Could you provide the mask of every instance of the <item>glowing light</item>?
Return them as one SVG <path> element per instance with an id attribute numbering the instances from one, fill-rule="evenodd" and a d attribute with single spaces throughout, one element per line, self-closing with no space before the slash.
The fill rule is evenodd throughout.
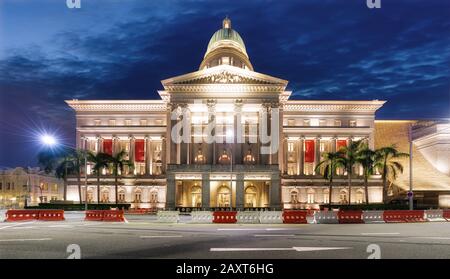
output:
<path id="1" fill-rule="evenodd" d="M 43 144 L 49 146 L 53 146 L 57 144 L 57 141 L 55 137 L 51 135 L 47 134 L 43 134 L 45 135 L 41 135 L 40 139 Z"/>

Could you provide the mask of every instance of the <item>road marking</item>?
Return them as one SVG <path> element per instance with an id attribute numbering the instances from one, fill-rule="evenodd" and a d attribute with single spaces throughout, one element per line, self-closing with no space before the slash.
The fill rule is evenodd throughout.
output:
<path id="1" fill-rule="evenodd" d="M 26 226 L 22 227 L 13 227 L 10 229 L 31 229 L 36 227 L 33 226 Z"/>
<path id="2" fill-rule="evenodd" d="M 266 230 L 263 228 L 259 228 L 261 229 L 255 228 L 219 228 L 216 230 L 221 231 L 257 231 Z"/>
<path id="3" fill-rule="evenodd" d="M 361 235 L 398 235 L 401 233 L 395 232 L 388 233 L 390 232 L 386 233 L 361 233 Z"/>
<path id="4" fill-rule="evenodd" d="M 411 237 L 413 238 L 417 238 L 428 239 L 443 240 L 450 240 L 450 237 L 430 237 L 426 236 L 424 237 Z"/>
<path id="5" fill-rule="evenodd" d="M 270 231 L 274 231 L 289 230 L 294 230 L 291 228 L 266 228 L 265 230 Z"/>
<path id="6" fill-rule="evenodd" d="M 350 247 L 292 247 L 290 248 L 210 248 L 211 253 L 212 252 L 233 252 L 254 251 L 293 251 L 302 252 L 317 251 L 321 251 L 336 250 L 353 249 Z"/>
<path id="7" fill-rule="evenodd" d="M 296 235 L 292 234 L 255 234 L 254 237 L 293 237 Z"/>
<path id="8" fill-rule="evenodd" d="M 51 225 L 47 227 L 51 228 L 74 228 L 74 226 L 72 225 Z"/>
<path id="9" fill-rule="evenodd" d="M 140 236 L 140 238 L 173 238 L 184 237 L 181 235 L 155 235 L 151 236 Z"/>
<path id="10" fill-rule="evenodd" d="M 10 228 L 19 226 L 25 224 L 31 224 L 35 222 L 36 221 L 30 221 L 32 222 L 28 222 L 16 223 L 17 224 L 1 227 L 0 226 L 0 230 Z"/>
<path id="11" fill-rule="evenodd" d="M 0 239 L 0 242 L 15 242 L 32 241 L 48 241 L 53 239 L 51 238 L 41 238 L 37 239 Z"/>

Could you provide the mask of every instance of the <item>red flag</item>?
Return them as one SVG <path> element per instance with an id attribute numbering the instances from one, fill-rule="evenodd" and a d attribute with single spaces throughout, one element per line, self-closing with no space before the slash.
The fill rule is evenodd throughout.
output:
<path id="1" fill-rule="evenodd" d="M 103 142 L 103 152 L 108 154 L 111 155 L 112 155 L 112 139 L 104 139 Z"/>
<path id="2" fill-rule="evenodd" d="M 142 139 L 139 139 L 135 140 L 135 161 L 138 162 L 144 162 L 145 160 L 145 153 L 144 142 L 146 142 Z"/>
<path id="3" fill-rule="evenodd" d="M 342 148 L 347 146 L 347 140 L 337 140 L 336 146 L 336 150 L 338 151 Z"/>
<path id="4" fill-rule="evenodd" d="M 305 162 L 308 163 L 313 163 L 315 158 L 315 144 L 314 140 L 305 140 Z"/>

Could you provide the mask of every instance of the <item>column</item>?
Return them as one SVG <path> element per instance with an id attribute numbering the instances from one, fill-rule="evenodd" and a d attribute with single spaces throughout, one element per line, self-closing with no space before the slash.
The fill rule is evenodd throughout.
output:
<path id="1" fill-rule="evenodd" d="M 102 136 L 97 136 L 97 152 L 103 152 L 103 141 L 101 137 Z"/>
<path id="2" fill-rule="evenodd" d="M 151 142 L 151 138 L 148 136 L 146 136 L 145 139 L 145 174 L 147 175 L 151 175 L 152 173 L 152 161 Z"/>
<path id="3" fill-rule="evenodd" d="M 242 100 L 238 99 L 240 100 L 235 100 L 234 107 L 234 118 L 233 125 L 234 143 L 231 144 L 234 145 L 233 152 L 232 157 L 233 155 L 233 164 L 242 164 L 242 160 L 243 158 L 242 154 L 242 150 L 243 132 L 244 134 L 243 128 L 241 123 L 242 115 L 242 107 L 243 105 Z"/>
<path id="4" fill-rule="evenodd" d="M 171 173 L 167 175 L 167 181 L 166 200 L 166 209 L 169 210 L 174 210 L 175 208 L 175 193 L 176 195 L 175 186 L 175 174 Z"/>
<path id="5" fill-rule="evenodd" d="M 242 173 L 238 173 L 236 176 L 236 209 L 239 210 L 243 210 L 245 201 L 244 200 L 244 174 Z"/>
<path id="6" fill-rule="evenodd" d="M 320 137 L 316 137 L 315 142 L 315 158 L 314 169 L 313 173 L 316 175 L 317 173 L 315 171 L 315 167 L 319 164 L 321 160 L 320 151 Z"/>
<path id="7" fill-rule="evenodd" d="M 280 177 L 278 173 L 273 173 L 271 176 L 269 197 L 270 207 L 273 210 L 280 210 L 281 208 L 281 194 Z"/>
<path id="8" fill-rule="evenodd" d="M 287 174 L 288 172 L 288 141 L 287 137 L 284 137 L 283 140 L 282 149 L 283 147 L 283 153 L 282 151 L 283 159 L 282 172 L 283 174 Z"/>
<path id="9" fill-rule="evenodd" d="M 298 169 L 298 174 L 300 175 L 304 175 L 304 138 L 303 136 L 299 138 L 298 143 L 298 153 L 297 157 Z"/>
<path id="10" fill-rule="evenodd" d="M 132 163 L 136 162 L 135 161 L 135 138 L 132 136 L 130 136 L 129 139 L 130 148 L 129 157 L 129 161 Z M 134 174 L 134 168 L 132 167 L 130 168 L 129 169 L 129 174 Z"/>
<path id="11" fill-rule="evenodd" d="M 161 144 L 161 153 L 160 158 L 162 163 L 161 167 L 161 171 L 163 174 L 165 173 L 167 164 L 168 164 L 167 159 L 168 158 L 167 155 L 168 152 L 165 151 L 169 148 L 167 148 L 167 141 L 166 137 L 162 136 L 161 139 L 162 143 Z"/>
<path id="12" fill-rule="evenodd" d="M 331 140 L 331 152 L 335 153 L 336 151 L 337 138 L 335 137 L 334 136 Z"/>
<path id="13" fill-rule="evenodd" d="M 282 107 L 278 104 L 280 103 L 272 103 L 271 106 L 271 111 L 270 115 L 271 117 L 270 124 L 271 136 L 271 140 L 270 144 L 271 146 L 271 150 L 277 150 L 277 151 L 270 154 L 270 159 L 271 157 L 270 163 L 275 165 L 280 163 L 279 162 L 278 158 L 280 151 L 280 146 L 282 137 L 281 136 L 280 130 L 282 130 Z M 278 109 L 278 122 L 274 125 L 278 125 L 278 127 L 273 127 L 272 124 L 272 117 L 274 117 L 275 113 L 274 114 L 274 109 Z M 278 142 L 274 142 L 274 137 L 278 137 Z M 279 148 L 276 148 L 275 144 L 277 144 Z"/>
<path id="14" fill-rule="evenodd" d="M 207 164 L 216 164 L 216 156 L 215 151 L 216 153 L 215 141 L 212 143 L 207 143 L 207 150 L 205 155 L 207 156 Z M 212 100 L 207 100 L 208 118 L 208 124 L 214 121 L 215 121 L 215 115 L 216 101 Z M 214 138 L 215 135 L 215 131 L 214 129 L 211 133 Z"/>
<path id="15" fill-rule="evenodd" d="M 266 136 L 270 135 L 270 111 L 269 113 L 270 104 L 266 103 L 263 103 L 260 111 L 259 124 L 259 135 L 263 134 L 267 134 L 264 136 Z M 270 164 L 270 154 L 262 154 L 261 151 L 261 147 L 258 149 L 260 156 L 260 164 Z M 261 141 L 261 146 L 266 147 L 269 146 L 269 143 L 262 143 Z M 264 124 L 263 122 L 263 117 L 265 114 L 266 118 L 266 120 Z M 265 126 L 265 129 L 262 128 Z M 262 140 L 261 138 L 260 141 Z"/>
<path id="16" fill-rule="evenodd" d="M 203 210 L 210 210 L 210 178 L 209 173 L 203 173 L 202 176 L 202 206 Z"/>

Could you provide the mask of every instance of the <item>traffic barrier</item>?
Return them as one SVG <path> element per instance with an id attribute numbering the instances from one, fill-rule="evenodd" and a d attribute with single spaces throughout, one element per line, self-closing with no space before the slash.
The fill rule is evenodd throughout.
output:
<path id="1" fill-rule="evenodd" d="M 444 213 L 443 210 L 425 210 L 424 215 L 424 217 L 427 221 L 434 222 L 446 221 L 446 219 L 444 219 L 443 214 Z"/>
<path id="2" fill-rule="evenodd" d="M 212 223 L 213 221 L 213 212 L 209 211 L 195 211 L 191 212 L 191 218 L 190 223 Z"/>
<path id="3" fill-rule="evenodd" d="M 338 216 L 336 211 L 317 211 L 314 216 L 315 222 L 318 224 L 337 224 L 339 223 Z"/>
<path id="4" fill-rule="evenodd" d="M 368 224 L 371 223 L 385 223 L 383 215 L 383 211 L 374 211 L 370 210 L 372 211 L 363 211 L 363 215 L 362 215 L 364 223 Z"/>
<path id="5" fill-rule="evenodd" d="M 338 211 L 338 218 L 339 224 L 359 224 L 364 223 L 363 219 L 362 218 L 362 210 L 351 210 L 349 211 Z"/>
<path id="6" fill-rule="evenodd" d="M 39 210 L 8 210 L 6 213 L 6 217 L 5 222 L 21 221 L 38 220 L 39 218 Z"/>
<path id="7" fill-rule="evenodd" d="M 103 210 L 103 216 L 102 221 L 113 222 L 124 222 L 125 220 L 124 215 L 124 211 L 122 210 Z"/>
<path id="8" fill-rule="evenodd" d="M 283 224 L 282 211 L 261 211 L 259 217 L 259 222 L 262 224 Z"/>
<path id="9" fill-rule="evenodd" d="M 236 219 L 237 217 L 237 223 L 241 223 L 254 224 L 260 223 L 259 219 L 259 215 L 260 216 L 258 211 L 239 211 L 237 214 Z"/>
<path id="10" fill-rule="evenodd" d="M 87 210 L 85 213 L 85 220 L 88 221 L 102 221 L 103 219 L 103 214 L 104 210 Z"/>
<path id="11" fill-rule="evenodd" d="M 158 211 L 157 214 L 157 221 L 163 223 L 178 223 L 179 221 L 179 211 Z"/>
<path id="12" fill-rule="evenodd" d="M 5 221 L 6 215 L 6 211 L 4 210 L 0 210 L 0 222 L 1 222 Z"/>
<path id="13" fill-rule="evenodd" d="M 213 218 L 213 223 L 236 223 L 237 221 L 236 217 L 237 213 L 236 211 L 215 211 L 213 214 L 214 220 Z"/>
<path id="14" fill-rule="evenodd" d="M 156 213 L 156 208 L 140 208 L 138 209 L 130 209 L 126 211 L 125 210 L 125 214 L 130 215 L 142 215 Z"/>
<path id="15" fill-rule="evenodd" d="M 384 219 L 386 223 L 393 223 L 418 222 L 422 222 L 426 221 L 424 218 L 424 210 L 385 210 L 383 216 Z"/>
<path id="16" fill-rule="evenodd" d="M 306 224 L 307 222 L 306 218 L 307 216 L 307 211 L 297 210 L 284 210 L 283 213 L 283 223 L 294 224 Z"/>
<path id="17" fill-rule="evenodd" d="M 450 221 L 450 210 L 444 210 L 443 213 L 443 218 L 448 221 Z"/>
<path id="18" fill-rule="evenodd" d="M 48 221 L 61 221 L 65 220 L 64 215 L 64 210 L 39 210 L 39 214 L 38 218 L 39 220 Z"/>

